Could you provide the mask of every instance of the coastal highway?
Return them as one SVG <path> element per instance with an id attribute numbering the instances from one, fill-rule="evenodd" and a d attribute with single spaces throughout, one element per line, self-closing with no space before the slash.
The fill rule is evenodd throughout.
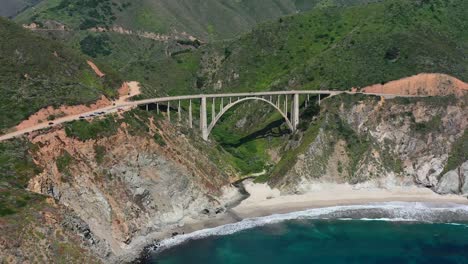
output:
<path id="1" fill-rule="evenodd" d="M 402 95 L 394 94 L 372 93 L 364 93 L 344 91 L 320 90 L 313 90 L 311 91 L 278 91 L 249 93 L 236 93 L 214 94 L 208 94 L 190 95 L 178 96 L 164 97 L 134 101 L 126 101 L 127 97 L 123 101 L 122 98 L 118 100 L 112 105 L 79 114 L 66 116 L 49 122 L 42 123 L 20 130 L 8 133 L 0 136 L 0 142 L 6 140 L 21 136 L 28 133 L 56 126 L 65 123 L 78 120 L 83 116 L 89 119 L 117 112 L 120 109 L 127 111 L 138 106 L 143 105 L 162 102 L 166 102 L 184 100 L 199 99 L 203 97 L 210 98 L 246 97 L 247 96 L 252 97 L 271 96 L 299 94 L 304 95 L 318 95 L 320 94 L 333 96 L 344 93 L 349 94 L 362 94 L 372 96 L 380 96 L 389 99 L 397 97 L 426 97 L 426 95 Z M 101 112 L 104 114 L 99 115 L 95 114 Z M 93 117 L 89 116 L 91 115 L 96 115 Z M 48 124 L 53 121 L 53 124 Z"/>

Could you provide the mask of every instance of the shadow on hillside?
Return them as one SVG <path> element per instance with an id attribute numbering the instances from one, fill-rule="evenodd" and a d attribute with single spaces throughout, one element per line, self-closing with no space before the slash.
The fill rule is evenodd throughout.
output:
<path id="1" fill-rule="evenodd" d="M 237 143 L 231 144 L 227 143 L 222 145 L 229 147 L 233 147 L 236 148 L 244 144 L 257 139 L 273 137 L 281 137 L 285 135 L 290 133 L 290 129 L 282 127 L 282 124 L 284 124 L 284 120 L 282 118 L 268 124 L 268 125 L 261 129 L 238 140 Z"/>

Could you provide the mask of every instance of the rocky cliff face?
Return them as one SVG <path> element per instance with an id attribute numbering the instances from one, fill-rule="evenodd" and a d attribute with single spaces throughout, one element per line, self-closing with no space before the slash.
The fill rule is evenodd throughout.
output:
<path id="1" fill-rule="evenodd" d="M 342 96 L 328 99 L 324 102 L 320 120 L 313 124 L 318 131 L 315 138 L 297 158 L 284 177 L 276 176 L 270 182 L 286 192 L 307 192 L 314 183 L 324 182 L 362 184 L 385 188 L 417 184 L 428 187 L 441 194 L 450 193 L 467 195 L 466 160 L 466 133 L 468 110 L 466 106 L 466 97 L 455 97 L 455 96 L 413 99 L 391 99 Z"/>
<path id="2" fill-rule="evenodd" d="M 38 146 L 33 155 L 37 164 L 43 168 L 43 172 L 30 180 L 28 188 L 32 191 L 53 197 L 57 203 L 64 205 L 76 214 L 89 228 L 89 232 L 93 239 L 92 248 L 98 256 L 104 259 L 117 255 L 124 248 L 129 248 L 134 239 L 163 230 L 168 230 L 182 224 L 188 219 L 200 219 L 222 212 L 231 200 L 223 198 L 222 188 L 229 185 L 231 179 L 225 171 L 218 168 L 208 156 L 210 152 L 195 143 L 163 121 L 155 122 L 152 119 L 149 123 L 149 132 L 144 135 L 133 135 L 127 131 L 127 125 L 123 122 L 116 135 L 83 141 L 77 138 L 69 137 L 63 129 L 32 136 L 31 141 Z"/>

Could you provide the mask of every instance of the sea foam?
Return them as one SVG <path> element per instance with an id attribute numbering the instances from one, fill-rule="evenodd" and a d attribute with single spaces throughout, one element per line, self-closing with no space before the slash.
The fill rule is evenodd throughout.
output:
<path id="1" fill-rule="evenodd" d="M 362 205 L 337 206 L 321 208 L 317 208 L 283 214 L 276 214 L 264 217 L 250 218 L 234 223 L 212 228 L 200 230 L 187 234 L 180 235 L 166 239 L 158 243 L 155 251 L 158 252 L 171 247 L 179 245 L 184 242 L 190 240 L 200 239 L 212 236 L 222 236 L 261 226 L 278 223 L 289 220 L 302 219 L 325 219 L 348 220 L 377 221 L 408 222 L 426 222 L 431 223 L 436 222 L 448 224 L 459 224 L 452 222 L 463 221 L 468 221 L 468 205 L 463 205 L 450 203 L 440 204 L 413 202 L 386 202 L 384 203 L 373 203 Z M 367 217 L 371 213 L 376 216 Z"/>

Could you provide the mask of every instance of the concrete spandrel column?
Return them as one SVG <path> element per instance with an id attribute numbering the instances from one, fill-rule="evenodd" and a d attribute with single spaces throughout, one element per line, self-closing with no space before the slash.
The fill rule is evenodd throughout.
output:
<path id="1" fill-rule="evenodd" d="M 214 124 L 216 116 L 216 102 L 214 97 L 212 100 L 212 114 L 211 123 Z"/>
<path id="2" fill-rule="evenodd" d="M 192 128 L 193 128 L 193 123 L 192 108 L 192 100 L 190 100 L 189 103 L 189 127 Z"/>
<path id="3" fill-rule="evenodd" d="M 178 121 L 181 122 L 181 102 L 179 99 L 178 106 Z"/>
<path id="4" fill-rule="evenodd" d="M 168 120 L 170 123 L 171 119 L 170 113 L 171 115 L 170 106 L 170 101 L 168 101 L 167 108 L 167 112 Z"/>
<path id="5" fill-rule="evenodd" d="M 207 109 L 206 97 L 203 96 L 201 99 L 200 112 L 200 127 L 202 134 L 202 138 L 206 141 L 208 140 L 208 136 L 207 119 Z"/>
<path id="6" fill-rule="evenodd" d="M 299 94 L 294 94 L 293 101 L 293 109 L 291 115 L 292 113 L 292 123 L 294 130 L 296 130 L 298 125 L 299 125 Z"/>
<path id="7" fill-rule="evenodd" d="M 287 117 L 288 109 L 288 97 L 289 96 L 285 95 L 284 109 L 284 113 Z"/>

